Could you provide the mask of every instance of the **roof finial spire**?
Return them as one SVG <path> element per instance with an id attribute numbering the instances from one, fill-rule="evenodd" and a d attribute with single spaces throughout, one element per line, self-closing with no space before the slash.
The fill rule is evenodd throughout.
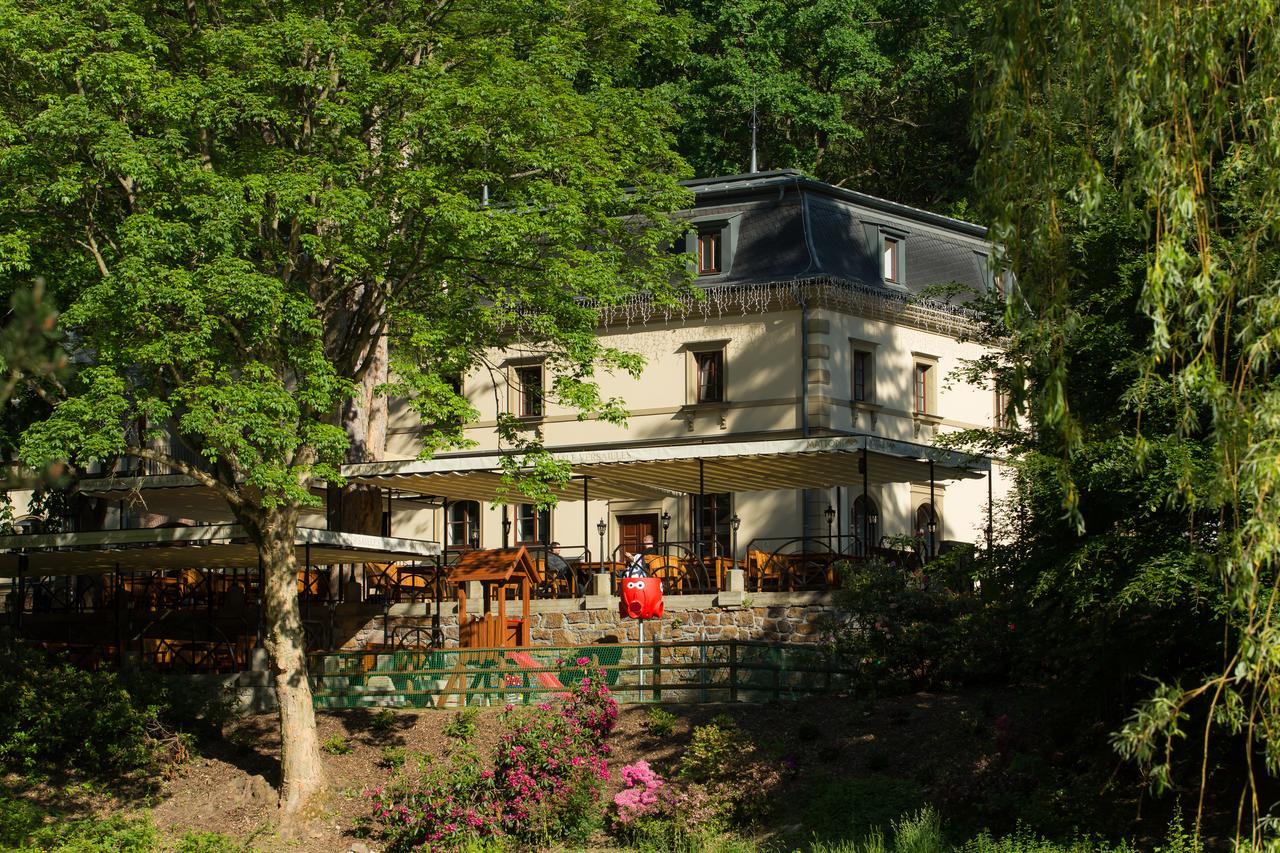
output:
<path id="1" fill-rule="evenodd" d="M 753 100 L 751 119 L 751 139 L 750 162 L 749 173 L 755 173 L 758 171 L 757 160 L 757 132 L 758 124 L 757 105 Z"/>

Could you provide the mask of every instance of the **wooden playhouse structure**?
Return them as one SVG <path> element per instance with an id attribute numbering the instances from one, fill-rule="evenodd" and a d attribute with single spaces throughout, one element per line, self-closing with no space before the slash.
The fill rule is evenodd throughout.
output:
<path id="1" fill-rule="evenodd" d="M 457 585 L 459 645 L 464 648 L 492 648 L 530 646 L 530 603 L 533 586 L 537 579 L 537 570 L 526 548 L 472 550 L 459 557 L 449 574 L 449 581 Z M 479 583 L 482 590 L 482 610 L 474 615 L 468 615 L 468 586 L 473 582 Z M 507 606 L 510 594 L 512 603 L 520 602 L 520 616 L 508 615 Z"/>

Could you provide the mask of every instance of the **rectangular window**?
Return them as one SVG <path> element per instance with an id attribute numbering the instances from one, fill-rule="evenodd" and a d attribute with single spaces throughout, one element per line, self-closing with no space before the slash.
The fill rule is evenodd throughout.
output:
<path id="1" fill-rule="evenodd" d="M 549 541 L 550 531 L 550 513 L 548 509 L 539 510 L 534 504 L 519 504 L 517 508 L 517 544 L 541 544 Z"/>
<path id="2" fill-rule="evenodd" d="M 449 505 L 448 512 L 446 545 L 451 548 L 478 548 L 480 541 L 480 507 L 477 501 L 460 501 Z"/>
<path id="3" fill-rule="evenodd" d="M 855 402 L 868 402 L 870 398 L 871 368 L 872 361 L 870 351 L 855 350 L 853 354 L 853 380 L 852 397 Z"/>
<path id="4" fill-rule="evenodd" d="M 1007 412 L 1009 404 L 1009 397 L 1007 392 L 997 386 L 994 395 L 993 427 L 998 430 L 1004 430 L 1010 428 L 1009 420 L 1007 416 Z"/>
<path id="5" fill-rule="evenodd" d="M 692 501 L 695 552 L 709 556 L 725 556 L 729 554 L 731 543 L 731 521 L 732 509 L 731 496 L 728 492 L 723 494 L 691 495 Z"/>
<path id="6" fill-rule="evenodd" d="M 716 403 L 724 401 L 724 354 L 722 350 L 695 353 L 697 377 L 697 403 Z"/>
<path id="7" fill-rule="evenodd" d="M 898 240 L 891 238 L 885 237 L 883 241 L 883 279 L 888 282 L 899 282 L 899 249 Z"/>
<path id="8" fill-rule="evenodd" d="M 717 230 L 699 231 L 697 241 L 697 252 L 698 274 L 703 275 L 715 274 L 721 272 L 721 232 Z"/>
<path id="9" fill-rule="evenodd" d="M 543 372 L 540 364 L 515 368 L 516 383 L 518 387 L 518 399 L 517 414 L 522 417 L 541 417 L 543 413 Z"/>
<path id="10" fill-rule="evenodd" d="M 932 413 L 929 405 L 933 382 L 932 365 L 916 363 L 915 368 L 914 393 L 915 411 L 919 413 Z"/>

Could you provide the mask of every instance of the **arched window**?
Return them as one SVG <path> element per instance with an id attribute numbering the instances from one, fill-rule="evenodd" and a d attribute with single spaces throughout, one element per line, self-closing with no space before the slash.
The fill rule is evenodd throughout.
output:
<path id="1" fill-rule="evenodd" d="M 855 498 L 852 509 L 851 530 L 855 544 L 855 554 L 859 556 L 865 556 L 869 553 L 869 549 L 877 546 L 880 538 L 878 530 L 879 520 L 878 507 L 873 499 L 860 495 Z"/>
<path id="2" fill-rule="evenodd" d="M 447 548 L 478 548 L 480 543 L 480 504 L 475 501 L 461 501 L 449 504 L 446 538 Z"/>
<path id="3" fill-rule="evenodd" d="M 940 541 L 942 526 L 941 517 L 929 502 L 924 502 L 916 509 L 914 535 L 919 544 L 922 553 L 928 552 L 930 556 L 936 555 Z M 931 523 L 933 527 L 931 536 Z"/>
<path id="4" fill-rule="evenodd" d="M 523 545 L 532 544 L 544 544 L 550 541 L 550 513 L 548 509 L 538 509 L 534 504 L 518 504 L 517 509 L 516 542 Z"/>

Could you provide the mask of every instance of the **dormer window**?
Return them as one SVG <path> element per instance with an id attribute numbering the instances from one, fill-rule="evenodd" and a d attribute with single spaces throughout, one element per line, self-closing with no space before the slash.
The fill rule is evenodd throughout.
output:
<path id="1" fill-rule="evenodd" d="M 896 283 L 900 282 L 899 265 L 900 257 L 899 243 L 897 239 L 885 236 L 883 240 L 882 259 L 882 273 L 884 281 Z"/>
<path id="2" fill-rule="evenodd" d="M 708 275 L 717 274 L 722 271 L 721 252 L 722 239 L 720 229 L 699 230 L 697 240 L 697 255 L 698 275 Z"/>

